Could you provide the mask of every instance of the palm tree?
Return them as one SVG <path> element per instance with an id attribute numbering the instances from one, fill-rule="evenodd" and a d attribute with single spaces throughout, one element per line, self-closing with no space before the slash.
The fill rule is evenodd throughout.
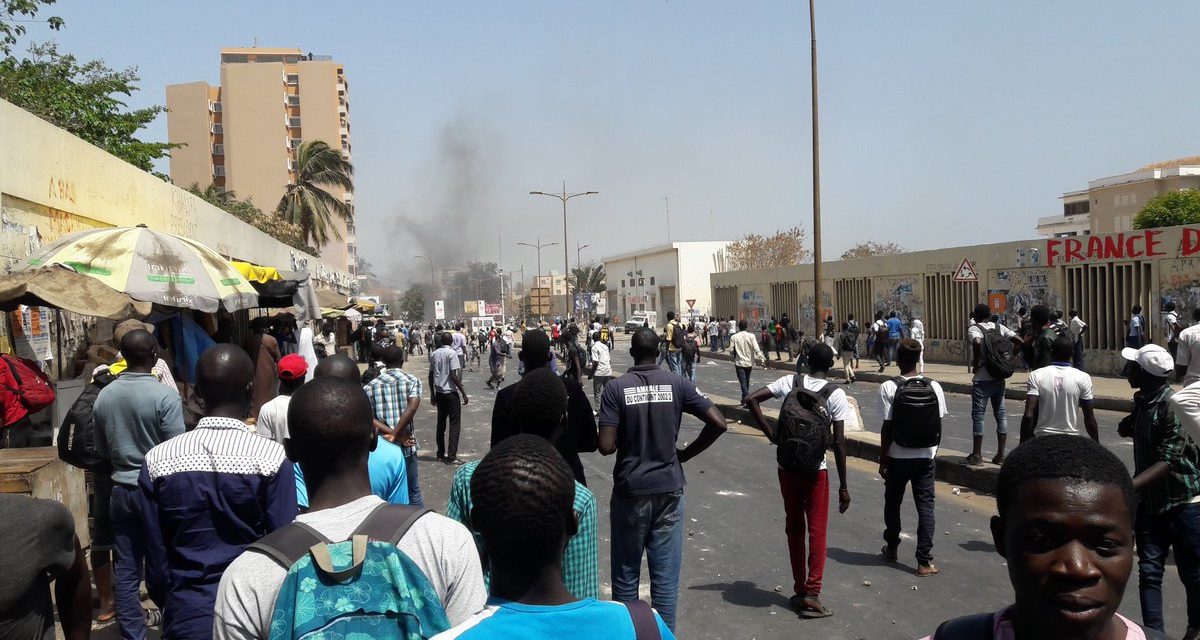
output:
<path id="1" fill-rule="evenodd" d="M 571 289 L 579 293 L 601 293 L 605 292 L 606 276 L 603 264 L 589 263 L 571 270 L 569 278 Z"/>
<path id="2" fill-rule="evenodd" d="M 328 244 L 331 239 L 341 240 L 341 234 L 333 223 L 334 216 L 349 222 L 353 214 L 352 206 L 323 187 L 333 187 L 349 192 L 353 191 L 353 166 L 340 152 L 321 140 L 302 142 L 297 152 L 296 181 L 288 186 L 276 209 L 276 213 L 287 221 L 299 226 L 306 241 L 318 247 Z"/>

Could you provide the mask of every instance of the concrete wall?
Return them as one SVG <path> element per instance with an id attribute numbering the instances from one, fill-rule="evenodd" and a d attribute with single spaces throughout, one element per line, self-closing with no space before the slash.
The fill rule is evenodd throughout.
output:
<path id="1" fill-rule="evenodd" d="M 876 310 L 898 311 L 906 323 L 919 316 L 925 322 L 928 339 L 926 345 L 930 360 L 965 362 L 967 357 L 965 338 L 969 312 L 975 303 L 986 302 L 1013 327 L 1017 308 L 1041 303 L 1065 311 L 1076 308 L 1092 328 L 1085 337 L 1089 371 L 1115 373 L 1122 365 L 1119 355 L 1131 306 L 1140 303 L 1151 322 L 1153 340 L 1163 343 L 1160 306 L 1170 299 L 1179 305 L 1186 320 L 1200 304 L 1200 225 L 1111 234 L 968 246 L 826 263 L 822 310 L 830 311 L 839 324 L 849 312 L 867 320 Z M 717 273 L 710 276 L 716 315 L 754 319 L 787 312 L 811 333 L 816 311 L 812 291 L 812 266 L 807 264 L 775 269 Z M 956 282 L 953 276 L 966 259 L 979 277 L 975 282 Z"/>
<path id="2" fill-rule="evenodd" d="M 308 271 L 328 284 L 341 284 L 345 290 L 353 283 L 342 265 L 330 265 L 308 254 L 299 252 L 189 193 L 128 164 L 9 103 L 0 100 L 0 214 L 0 254 L 8 268 L 22 264 L 44 244 L 70 232 L 89 228 L 143 224 L 200 241 L 226 256 L 281 268 Z"/>

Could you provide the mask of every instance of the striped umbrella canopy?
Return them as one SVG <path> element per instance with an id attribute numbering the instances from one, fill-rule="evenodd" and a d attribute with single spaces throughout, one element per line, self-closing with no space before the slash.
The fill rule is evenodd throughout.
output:
<path id="1" fill-rule="evenodd" d="M 258 296 L 251 284 L 219 254 L 199 242 L 172 234 L 153 230 L 140 226 L 94 229 L 70 234 L 50 244 L 29 261 L 29 269 L 51 264 L 64 264 L 138 300 L 174 307 L 188 308 L 212 314 L 222 306 L 229 311 L 258 306 Z"/>

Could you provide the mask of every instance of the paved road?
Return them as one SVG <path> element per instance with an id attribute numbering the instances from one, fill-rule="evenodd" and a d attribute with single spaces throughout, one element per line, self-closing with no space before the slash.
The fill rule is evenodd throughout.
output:
<path id="1" fill-rule="evenodd" d="M 762 437 L 729 433 L 687 466 L 687 535 L 680 598 L 679 637 L 715 640 L 742 640 L 816 637 L 834 640 L 919 638 L 932 631 L 941 620 L 960 614 L 998 609 L 1012 600 L 1004 560 L 995 553 L 987 523 L 996 510 L 992 498 L 964 491 L 956 496 L 953 486 L 937 483 L 937 535 L 934 552 L 942 575 L 921 579 L 912 576 L 914 547 L 908 536 L 900 551 L 900 567 L 882 565 L 877 558 L 881 544 L 882 482 L 875 473 L 875 465 L 851 458 L 849 473 L 853 502 L 847 514 L 831 513 L 823 600 L 836 614 L 828 620 L 801 620 L 786 607 L 792 585 L 772 448 Z M 467 373 L 470 404 L 465 408 L 461 455 L 468 460 L 486 454 L 493 393 L 484 389 L 485 374 Z M 430 506 L 443 509 L 454 469 L 433 461 L 434 412 L 427 404 L 419 413 L 417 428 L 424 445 L 420 472 L 423 491 Z M 599 497 L 601 578 L 607 593 L 609 529 L 606 500 L 611 491 L 612 459 L 585 453 L 583 460 L 591 489 Z M 732 397 L 738 394 L 730 364 L 703 365 L 698 376 L 701 389 Z M 953 421 L 948 425 L 947 446 L 961 449 L 969 434 L 967 398 L 950 396 Z M 1170 624 L 1174 635 L 1183 635 L 1183 591 L 1172 568 L 1164 586 Z M 877 429 L 873 394 L 877 386 L 863 383 L 849 389 L 860 400 L 868 425 Z M 1139 620 L 1135 575 L 1131 579 L 1121 612 Z M 689 440 L 699 433 L 700 421 L 686 418 L 680 439 Z M 615 365 L 620 371 L 630 364 L 625 345 L 619 342 Z M 915 512 L 906 504 L 904 520 L 910 534 L 915 531 Z M 425 364 L 418 356 L 406 368 L 424 378 Z M 755 385 L 765 384 L 771 377 L 759 370 L 753 378 Z M 1114 429 L 1114 415 L 1101 417 L 1104 430 Z M 116 638 L 115 629 L 110 626 L 94 637 Z M 648 595 L 644 577 L 643 596 Z"/>

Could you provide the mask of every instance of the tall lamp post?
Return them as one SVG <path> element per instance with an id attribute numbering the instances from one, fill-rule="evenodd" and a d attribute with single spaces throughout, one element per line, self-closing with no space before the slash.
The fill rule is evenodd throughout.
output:
<path id="1" fill-rule="evenodd" d="M 436 285 L 434 277 L 434 270 L 433 261 L 431 257 L 419 255 L 414 255 L 414 259 L 423 259 L 428 261 L 430 266 L 431 282 L 430 297 L 431 307 L 437 295 L 436 289 Z M 434 318 L 436 318 L 436 312 L 434 312 Z"/>
<path id="2" fill-rule="evenodd" d="M 810 58 L 811 62 L 812 138 L 813 170 L 813 234 L 815 330 L 813 335 L 819 338 L 824 331 L 822 312 L 823 297 L 820 200 L 820 170 L 818 100 L 817 45 L 815 31 L 815 0 L 809 0 L 811 51 Z"/>
<path id="3" fill-rule="evenodd" d="M 569 272 L 569 266 L 567 236 L 567 203 L 570 199 L 581 196 L 594 195 L 600 193 L 595 191 L 582 192 L 571 194 L 567 193 L 564 180 L 562 186 L 562 190 L 561 194 L 538 191 L 531 191 L 530 195 L 550 196 L 561 200 L 563 209 L 563 227 L 564 267 L 564 278 Z M 571 295 L 569 280 L 566 284 L 565 309 L 567 309 L 568 315 L 573 315 L 573 308 L 570 303 Z"/>
<path id="4" fill-rule="evenodd" d="M 553 242 L 544 244 L 540 242 L 540 235 L 536 244 L 534 244 L 523 242 L 517 242 L 518 245 L 536 248 L 538 257 L 537 283 L 540 287 L 541 265 L 540 253 L 542 249 L 548 247 L 557 245 L 557 242 Z M 539 318 L 543 318 L 543 314 L 539 314 Z"/>
<path id="5" fill-rule="evenodd" d="M 576 295 L 579 295 L 581 287 L 578 281 L 578 273 L 582 271 L 581 257 L 580 257 L 582 249 L 590 247 L 590 244 L 580 244 L 577 240 L 577 252 Z M 587 308 L 589 317 L 584 318 L 585 322 L 590 322 L 591 307 L 590 302 L 590 294 L 589 296 L 589 300 L 587 304 Z"/>

